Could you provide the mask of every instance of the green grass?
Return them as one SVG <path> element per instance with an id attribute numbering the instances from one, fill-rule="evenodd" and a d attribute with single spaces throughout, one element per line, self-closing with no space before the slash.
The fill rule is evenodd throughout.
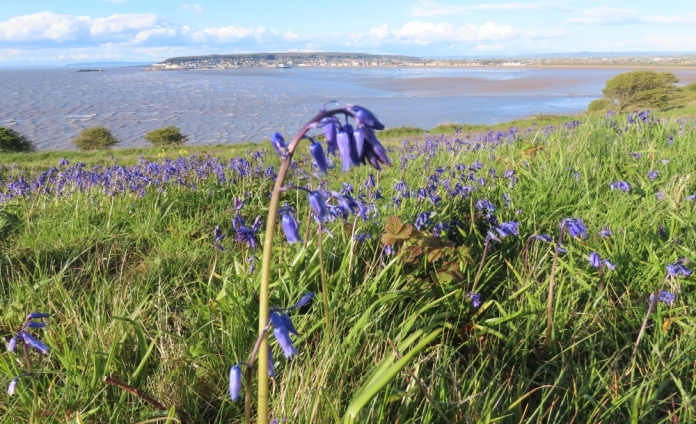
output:
<path id="1" fill-rule="evenodd" d="M 694 278 L 672 279 L 666 288 L 677 293 L 675 305 L 656 304 L 635 358 L 631 353 L 649 305 L 648 296 L 663 283 L 666 265 L 684 256 L 696 261 L 696 212 L 686 196 L 695 193 L 696 128 L 675 121 L 627 126 L 623 116 L 609 123 L 603 118 L 583 118 L 579 128 L 544 134 L 545 125 L 562 123 L 563 117 L 540 117 L 515 123 L 519 137 L 494 148 L 468 148 L 476 139 L 467 126 L 455 137 L 453 124 L 426 133 L 408 128 L 387 134 L 394 166 L 379 173 L 365 167 L 330 171 L 325 187 L 338 191 L 345 182 L 353 185 L 357 195 L 371 192 L 363 184 L 372 173 L 383 193 L 374 217 L 326 224 L 333 235 L 324 239 L 325 266 L 331 311 L 331 332 L 326 334 L 321 300 L 316 231 L 304 194 L 289 190 L 282 199 L 296 207 L 302 235 L 310 224 L 308 244 L 287 244 L 280 230 L 274 241 L 271 304 L 289 306 L 308 290 L 320 293 L 311 309 L 292 316 L 301 336 L 294 339 L 299 355 L 289 363 L 273 341 L 277 378 L 271 385 L 272 416 L 294 423 L 332 422 L 332 408 L 341 416 L 361 386 L 393 348 L 419 330 L 443 329 L 442 334 L 411 360 L 363 410 L 363 422 L 406 423 L 479 422 L 518 423 L 601 422 L 693 422 L 694 410 L 692 395 L 696 355 Z M 231 224 L 234 197 L 246 199 L 241 214 L 250 223 L 259 214 L 265 221 L 272 182 L 259 176 L 236 176 L 227 169 L 228 183 L 219 184 L 215 174 L 190 177 L 197 190 L 171 182 L 162 192 L 151 186 L 141 198 L 136 193 L 107 196 L 102 190 L 80 191 L 69 183 L 58 198 L 53 193 L 10 201 L 0 207 L 0 330 L 8 341 L 30 311 L 50 312 L 47 330 L 30 330 L 53 348 L 47 356 L 31 353 L 37 386 L 39 422 L 165 422 L 166 413 L 102 381 L 105 374 L 126 382 L 165 404 L 180 422 L 222 423 L 243 422 L 243 402 L 232 403 L 226 394 L 229 366 L 248 359 L 256 336 L 258 272 L 250 273 L 246 260 L 261 253 L 235 242 Z M 464 225 L 444 238 L 469 250 L 473 263 L 445 248 L 440 259 L 428 260 L 434 245 L 415 261 L 384 255 L 380 240 L 387 216 L 394 214 L 411 225 L 419 213 L 434 211 L 430 224 L 458 219 Z M 557 238 L 561 218 L 582 218 L 588 227 L 588 240 L 565 240 L 555 275 L 553 342 L 545 349 L 546 304 L 554 247 L 542 242 L 525 243 L 530 234 L 545 233 Z M 494 243 L 484 262 L 478 288 L 484 303 L 476 310 L 467 296 L 481 260 L 488 225 L 472 205 L 482 197 L 494 202 L 498 221 L 520 221 L 520 236 Z M 65 157 L 74 163 L 113 165 L 108 153 L 49 152 L 3 157 L 3 164 L 15 161 L 21 166 L 0 168 L 3 182 L 18 174 L 35 175 Z M 210 154 L 226 165 L 238 154 L 264 169 L 280 162 L 265 145 L 165 149 L 164 158 Z M 32 407 L 32 380 L 23 378 L 15 395 L 0 398 L 1 422 L 28 422 Z M 423 186 L 442 167 L 437 189 L 443 200 L 438 207 L 415 195 L 393 208 L 394 185 L 403 179 L 413 191 Z M 136 164 L 139 156 L 159 162 L 160 149 L 111 150 L 117 165 Z M 0 375 L 4 385 L 25 368 L 21 355 L 5 352 L 0 355 Z M 587 264 L 592 250 L 618 266 L 604 275 L 605 291 L 600 290 L 598 272 Z M 478 186 L 469 199 L 449 195 L 442 181 Z M 488 180 L 484 188 L 454 167 L 459 164 L 471 165 L 478 160 L 485 166 L 475 174 Z M 216 252 L 212 244 L 215 224 L 226 230 L 225 253 Z M 614 180 L 626 180 L 634 187 L 630 193 L 608 189 Z M 296 160 L 301 169 L 308 170 L 309 157 L 304 146 Z M 374 238 L 365 243 L 351 242 L 353 233 L 370 233 Z M 512 188 L 502 174 L 510 168 L 519 179 Z M 606 224 L 615 234 L 606 240 L 597 234 Z M 289 183 L 306 185 L 298 170 Z M 660 171 L 654 182 L 647 178 L 648 170 Z M 666 241 L 657 234 L 659 225 L 667 231 Z M 260 148 L 263 158 L 250 158 Z M 411 142 L 402 148 L 399 137 Z"/>

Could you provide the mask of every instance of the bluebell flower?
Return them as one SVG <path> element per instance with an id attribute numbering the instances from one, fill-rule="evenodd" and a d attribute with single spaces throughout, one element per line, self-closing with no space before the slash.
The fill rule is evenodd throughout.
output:
<path id="1" fill-rule="evenodd" d="M 328 165 L 326 157 L 324 154 L 323 149 L 321 144 L 310 138 L 311 145 L 309 149 L 315 163 L 320 170 L 324 174 L 328 174 Z"/>
<path id="2" fill-rule="evenodd" d="M 672 264 L 668 264 L 666 268 L 669 276 L 676 277 L 680 275 L 687 276 L 687 277 L 691 275 L 692 271 L 684 266 L 684 259 L 678 259 L 676 263 Z"/>
<path id="3" fill-rule="evenodd" d="M 604 238 L 611 236 L 613 233 L 607 226 L 603 226 L 603 228 L 599 233 L 600 236 Z"/>
<path id="4" fill-rule="evenodd" d="M 361 242 L 366 242 L 367 240 L 372 238 L 373 237 L 369 234 L 365 233 L 359 233 L 354 235 L 354 240 Z"/>
<path id="5" fill-rule="evenodd" d="M 589 258 L 590 266 L 594 268 L 599 268 L 601 264 L 601 259 L 598 253 L 594 251 L 590 253 Z"/>
<path id="6" fill-rule="evenodd" d="M 308 198 L 310 206 L 318 218 L 322 221 L 328 220 L 329 213 L 323 196 L 317 191 L 313 191 L 308 194 Z"/>
<path id="7" fill-rule="evenodd" d="M 356 105 L 350 105 L 346 108 L 354 113 L 355 119 L 361 123 L 369 128 L 377 130 L 382 130 L 386 127 L 379 121 L 371 111 L 360 106 Z"/>
<path id="8" fill-rule="evenodd" d="M 648 179 L 651 181 L 655 180 L 659 175 L 659 173 L 658 171 L 650 170 L 648 173 Z"/>
<path id="9" fill-rule="evenodd" d="M 632 152 L 630 152 L 630 154 L 633 158 L 638 159 L 640 159 L 642 155 L 638 153 Z"/>
<path id="10" fill-rule="evenodd" d="M 270 137 L 271 144 L 278 155 L 282 158 L 286 158 L 288 153 L 287 146 L 283 137 L 279 132 L 274 132 Z"/>
<path id="11" fill-rule="evenodd" d="M 658 200 L 662 200 L 666 197 L 665 196 L 664 192 L 660 191 L 659 190 L 656 194 L 656 199 Z"/>
<path id="12" fill-rule="evenodd" d="M 272 351 L 270 345 L 271 344 L 267 344 L 268 350 L 268 356 L 267 354 L 268 360 L 267 367 L 268 375 L 269 377 L 274 378 L 274 364 L 272 355 Z"/>
<path id="13" fill-rule="evenodd" d="M 546 234 L 536 234 L 538 235 L 533 235 L 529 238 L 531 239 L 539 241 L 548 242 L 553 242 L 552 237 Z"/>
<path id="14" fill-rule="evenodd" d="M 611 190 L 618 189 L 624 192 L 628 192 L 630 191 L 632 187 L 631 186 L 628 182 L 624 181 L 620 180 L 622 181 L 615 181 L 610 184 L 610 188 Z"/>
<path id="15" fill-rule="evenodd" d="M 419 213 L 414 224 L 415 228 L 420 231 L 430 225 L 430 214 L 425 212 L 420 212 L 422 213 Z"/>
<path id="16" fill-rule="evenodd" d="M 50 350 L 49 347 L 35 338 L 30 334 L 24 331 L 20 331 L 17 336 L 19 338 L 30 347 L 33 348 L 43 354 L 47 354 Z"/>
<path id="17" fill-rule="evenodd" d="M 696 200 L 696 194 L 693 194 L 688 196 L 687 195 L 686 200 L 691 201 Z"/>
<path id="18" fill-rule="evenodd" d="M 315 294 L 314 292 L 310 292 L 300 297 L 299 301 L 292 307 L 295 308 L 301 308 L 310 304 L 312 299 Z"/>
<path id="19" fill-rule="evenodd" d="M 15 349 L 17 344 L 17 337 L 12 337 L 8 343 L 7 346 L 7 350 L 10 352 L 14 352 Z"/>
<path id="20" fill-rule="evenodd" d="M 283 324 L 290 334 L 292 334 L 296 336 L 300 336 L 293 324 L 288 314 L 284 312 L 280 311 L 278 314 L 283 323 Z"/>
<path id="21" fill-rule="evenodd" d="M 229 377 L 229 394 L 232 401 L 236 401 L 241 398 L 242 380 L 242 373 L 240 365 L 237 364 L 230 368 Z"/>
<path id="22" fill-rule="evenodd" d="M 343 171 L 348 171 L 351 166 L 359 166 L 360 162 L 357 152 L 356 144 L 354 136 L 352 125 L 345 125 L 338 130 L 336 138 L 339 152 L 341 156 Z"/>
<path id="23" fill-rule="evenodd" d="M 581 238 L 585 239 L 588 238 L 585 225 L 581 219 L 573 218 L 566 218 L 562 220 L 562 225 L 567 229 L 569 233 L 572 237 Z"/>
<path id="24" fill-rule="evenodd" d="M 12 379 L 7 388 L 7 393 L 10 397 L 11 396 L 15 394 L 17 383 L 18 385 L 19 376 Z"/>
<path id="25" fill-rule="evenodd" d="M 498 241 L 502 238 L 510 236 L 514 236 L 519 234 L 519 222 L 504 222 L 498 225 L 493 227 L 487 234 L 487 238 L 492 239 Z M 495 235 L 497 231 L 498 235 Z"/>
<path id="26" fill-rule="evenodd" d="M 675 294 L 672 293 L 668 291 L 662 291 L 660 292 L 657 300 L 665 303 L 669 305 L 670 306 L 672 305 L 675 299 Z M 656 294 L 652 293 L 649 298 L 650 303 L 651 302 L 655 301 L 655 295 Z"/>
<path id="27" fill-rule="evenodd" d="M 391 256 L 395 254 L 395 251 L 392 245 L 388 245 L 384 247 L 384 254 L 387 256 Z"/>
<path id="28" fill-rule="evenodd" d="M 272 311 L 270 315 L 270 320 L 273 327 L 274 335 L 284 353 L 284 356 L 288 359 L 297 354 L 297 350 L 293 345 L 289 335 L 288 329 L 286 328 L 283 320 L 277 312 Z"/>
<path id="29" fill-rule="evenodd" d="M 214 228 L 214 239 L 215 237 L 214 244 L 213 242 L 215 248 L 219 249 L 221 252 L 225 252 L 225 250 L 220 244 L 220 243 L 225 237 L 225 236 L 222 232 L 219 226 L 216 225 Z"/>
<path id="30" fill-rule="evenodd" d="M 562 245 L 557 243 L 556 247 L 556 251 L 563 254 L 567 253 L 567 251 L 566 249 L 562 247 Z"/>
<path id="31" fill-rule="evenodd" d="M 615 270 L 616 266 L 611 262 L 607 259 L 603 259 L 602 262 L 603 266 L 607 268 L 609 270 Z"/>
<path id="32" fill-rule="evenodd" d="M 339 150 L 337 142 L 337 128 L 339 124 L 338 120 L 334 115 L 326 120 L 322 128 L 327 142 L 327 149 L 329 154 L 335 155 Z"/>
<path id="33" fill-rule="evenodd" d="M 233 225 L 237 235 L 236 238 L 236 242 L 241 242 L 246 244 L 253 249 L 257 248 L 259 244 L 257 233 L 261 226 L 260 215 L 255 220 L 253 225 L 250 227 L 245 226 L 243 220 L 241 220 L 241 224 L 239 226 L 233 219 Z"/>
<path id="34" fill-rule="evenodd" d="M 281 225 L 287 240 L 289 243 L 293 243 L 302 242 L 302 238 L 299 233 L 299 224 L 294 216 L 291 211 L 286 209 L 282 212 Z"/>
<path id="35" fill-rule="evenodd" d="M 61 158 L 59 162 L 59 166 L 67 166 L 69 163 L 69 161 L 65 158 Z"/>
<path id="36" fill-rule="evenodd" d="M 475 208 L 481 211 L 493 212 L 495 211 L 495 207 L 489 200 L 485 199 L 480 199 L 475 202 Z"/>
<path id="37" fill-rule="evenodd" d="M 473 308 L 477 308 L 480 307 L 481 303 L 481 297 L 480 293 L 476 293 L 470 292 L 467 295 L 468 298 L 471 299 Z"/>

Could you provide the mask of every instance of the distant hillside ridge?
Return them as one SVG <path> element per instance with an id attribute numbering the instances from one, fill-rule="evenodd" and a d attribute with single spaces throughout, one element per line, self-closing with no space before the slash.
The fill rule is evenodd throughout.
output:
<path id="1" fill-rule="evenodd" d="M 285 52 L 283 53 L 252 53 L 232 54 L 218 55 L 220 54 L 197 56 L 186 56 L 169 58 L 159 63 L 171 64 L 194 61 L 219 60 L 261 60 L 266 61 L 285 60 L 296 61 L 294 60 L 329 59 L 350 59 L 377 60 L 384 59 L 410 61 L 419 61 L 426 60 L 418 57 L 399 55 L 378 55 L 362 53 L 322 52 Z"/>

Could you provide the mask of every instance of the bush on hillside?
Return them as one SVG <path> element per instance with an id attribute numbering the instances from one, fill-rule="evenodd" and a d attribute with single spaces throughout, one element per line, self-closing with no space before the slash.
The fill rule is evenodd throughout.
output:
<path id="1" fill-rule="evenodd" d="M 615 104 L 621 112 L 629 108 L 663 108 L 667 106 L 672 96 L 678 89 L 673 83 L 679 82 L 675 75 L 669 72 L 641 71 L 631 71 L 633 72 L 622 73 L 607 81 L 606 86 L 603 90 L 604 96 Z"/>
<path id="2" fill-rule="evenodd" d="M 36 151 L 33 144 L 29 139 L 12 129 L 3 127 L 0 127 L 0 153 L 23 153 Z"/>
<path id="3" fill-rule="evenodd" d="M 187 136 L 181 134 L 179 128 L 174 126 L 168 126 L 168 127 L 152 130 L 145 135 L 146 140 L 156 146 L 179 146 L 183 144 L 187 141 Z"/>
<path id="4" fill-rule="evenodd" d="M 73 140 L 73 142 L 80 150 L 103 150 L 108 149 L 115 145 L 119 142 L 112 133 L 111 131 L 103 127 L 97 126 L 85 129 L 80 133 L 79 137 Z"/>
<path id="5" fill-rule="evenodd" d="M 692 83 L 690 84 L 685 86 L 684 89 L 684 90 L 692 92 L 696 92 L 696 83 Z"/>
<path id="6" fill-rule="evenodd" d="M 596 112 L 604 112 L 610 110 L 615 105 L 611 100 L 602 98 L 604 99 L 598 99 L 591 102 L 588 106 L 587 111 L 591 113 Z"/>

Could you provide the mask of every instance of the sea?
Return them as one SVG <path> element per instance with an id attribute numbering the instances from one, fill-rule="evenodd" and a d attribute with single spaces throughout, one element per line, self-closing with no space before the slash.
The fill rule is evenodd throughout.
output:
<path id="1" fill-rule="evenodd" d="M 81 130 L 93 126 L 108 127 L 120 141 L 119 147 L 147 146 L 144 136 L 150 130 L 172 125 L 179 127 L 193 145 L 223 144 L 262 140 L 275 130 L 290 136 L 329 101 L 360 105 L 372 110 L 387 127 L 410 125 L 428 129 L 442 123 L 494 124 L 537 114 L 574 114 L 583 111 L 592 100 L 600 98 L 606 80 L 629 69 L 613 68 L 360 68 L 255 68 L 220 70 L 151 71 L 138 68 L 105 68 L 100 72 L 78 72 L 71 68 L 41 69 L 0 69 L 0 126 L 10 127 L 30 138 L 40 150 L 74 149 L 72 142 Z M 696 69 L 671 69 L 684 84 L 696 81 Z"/>

